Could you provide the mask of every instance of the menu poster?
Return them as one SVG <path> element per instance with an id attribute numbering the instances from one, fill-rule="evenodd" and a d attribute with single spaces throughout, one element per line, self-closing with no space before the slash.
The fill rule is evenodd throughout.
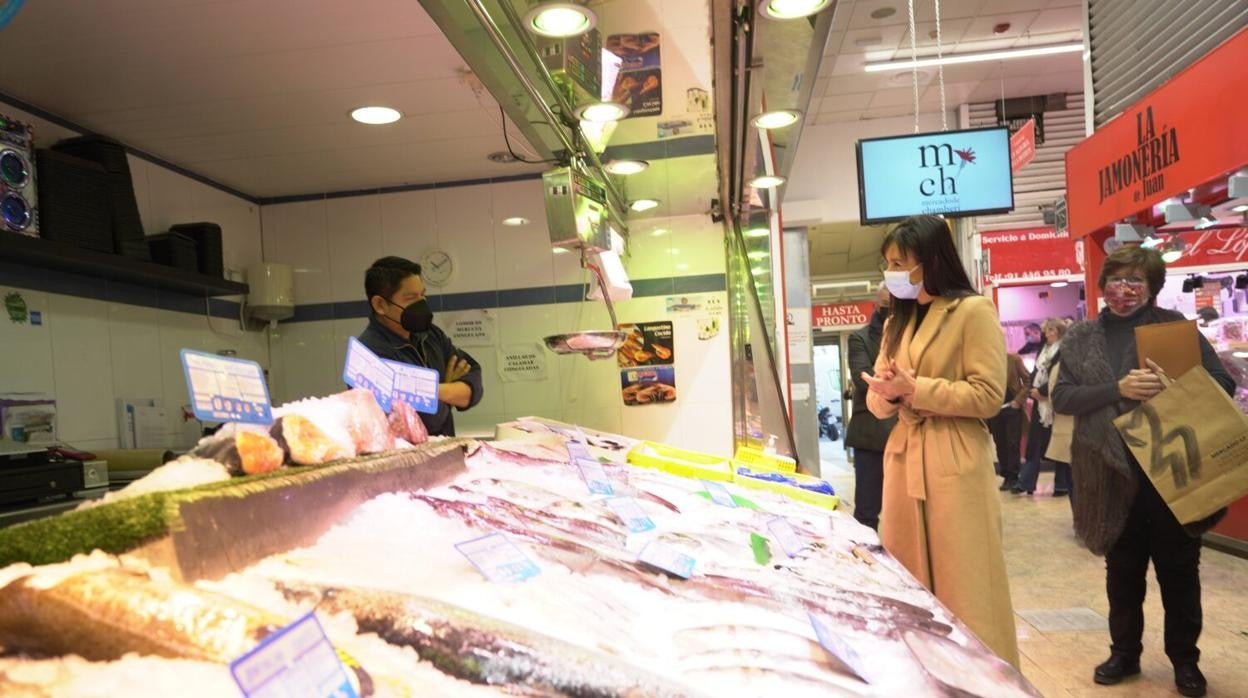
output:
<path id="1" fill-rule="evenodd" d="M 663 109 L 662 92 L 662 74 L 660 54 L 660 34 L 654 31 L 635 34 L 616 34 L 608 36 L 605 48 L 622 60 L 612 91 L 612 100 L 630 107 L 629 118 L 660 115 Z"/>
<path id="2" fill-rule="evenodd" d="M 618 325 L 618 329 L 627 332 L 627 337 L 617 352 L 617 363 L 622 368 L 645 366 L 670 365 L 675 364 L 674 347 L 674 326 L 672 321 Z"/>
<path id="3" fill-rule="evenodd" d="M 674 402 L 677 396 L 673 366 L 657 366 L 621 370 L 622 397 L 625 405 L 632 406 Z"/>

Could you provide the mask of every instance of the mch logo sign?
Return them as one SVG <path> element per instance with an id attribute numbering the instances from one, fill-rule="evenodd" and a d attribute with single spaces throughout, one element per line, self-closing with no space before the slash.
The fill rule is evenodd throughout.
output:
<path id="1" fill-rule="evenodd" d="M 924 196 L 957 196 L 957 179 L 968 164 L 975 164 L 976 158 L 973 148 L 956 149 L 950 144 L 946 143 L 941 145 L 931 144 L 919 147 L 920 167 L 925 170 L 933 167 L 937 168 L 937 176 L 924 179 L 919 183 L 919 191 Z M 958 168 L 951 176 L 947 174 L 946 167 L 951 168 L 956 164 Z"/>

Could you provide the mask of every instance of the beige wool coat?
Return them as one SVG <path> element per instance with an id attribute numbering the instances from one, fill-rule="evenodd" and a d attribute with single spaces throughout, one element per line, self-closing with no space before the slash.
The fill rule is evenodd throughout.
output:
<path id="1" fill-rule="evenodd" d="M 1012 604 L 1002 548 L 1002 527 L 990 434 L 983 421 L 997 413 L 1003 404 L 1007 369 L 1004 339 L 992 301 L 980 295 L 958 299 L 936 298 L 917 334 L 912 319 L 894 357 L 899 368 L 915 370 L 918 382 L 909 407 L 893 404 L 876 393 L 868 393 L 868 408 L 879 418 L 900 417 L 886 447 L 880 535 L 884 547 L 1000 657 L 1016 667 L 1019 662 Z M 877 375 L 887 367 L 888 346 L 883 347 L 876 365 Z"/>

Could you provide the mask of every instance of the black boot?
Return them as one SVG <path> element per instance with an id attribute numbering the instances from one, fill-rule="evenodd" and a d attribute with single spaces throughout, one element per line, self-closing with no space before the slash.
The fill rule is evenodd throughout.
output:
<path id="1" fill-rule="evenodd" d="M 1180 694 L 1195 698 L 1205 696 L 1207 684 L 1205 678 L 1195 663 L 1188 663 L 1175 666 L 1175 683 Z"/>
<path id="2" fill-rule="evenodd" d="M 999 491 L 1008 491 L 1012 490 L 1017 487 L 1018 483 L 1017 479 L 1005 479 L 1003 483 L 999 486 Z"/>
<path id="3" fill-rule="evenodd" d="M 1095 683 L 1102 685 L 1114 685 L 1120 683 L 1123 679 L 1140 673 L 1139 658 L 1132 658 L 1119 654 L 1111 654 L 1110 658 L 1096 668 L 1094 675 Z M 1178 676 L 1176 668 L 1176 681 Z"/>

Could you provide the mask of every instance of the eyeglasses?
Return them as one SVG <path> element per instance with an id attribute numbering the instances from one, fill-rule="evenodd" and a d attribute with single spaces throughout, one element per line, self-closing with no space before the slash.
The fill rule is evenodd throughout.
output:
<path id="1" fill-rule="evenodd" d="M 1106 280 L 1106 288 L 1112 287 L 1123 288 L 1127 288 L 1133 290 L 1141 290 L 1147 286 L 1147 281 L 1135 276 L 1128 276 L 1124 277 L 1111 277 Z"/>

